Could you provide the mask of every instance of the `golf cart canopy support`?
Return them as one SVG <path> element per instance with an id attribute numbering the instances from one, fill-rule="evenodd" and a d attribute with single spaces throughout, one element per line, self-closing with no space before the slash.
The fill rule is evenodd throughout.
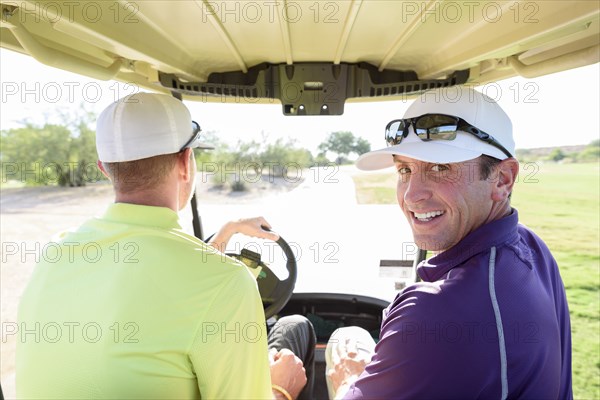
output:
<path id="1" fill-rule="evenodd" d="M 394 96 L 417 94 L 429 89 L 452 86 L 468 82 L 469 70 L 457 71 L 445 79 L 419 80 L 415 71 L 396 71 L 390 70 L 378 71 L 377 67 L 366 63 L 351 64 L 315 63 L 301 63 L 292 65 L 264 63 L 251 68 L 246 72 L 240 71 L 210 74 L 207 82 L 186 82 L 180 79 L 174 74 L 159 73 L 161 84 L 173 91 L 192 96 L 243 97 L 245 101 L 264 99 L 281 101 L 284 115 L 343 115 L 345 99 L 352 98 Z"/>

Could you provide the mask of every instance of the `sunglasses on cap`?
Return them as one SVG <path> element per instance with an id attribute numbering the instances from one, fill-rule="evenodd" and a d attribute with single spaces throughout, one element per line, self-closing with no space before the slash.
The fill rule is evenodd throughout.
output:
<path id="1" fill-rule="evenodd" d="M 180 151 L 184 150 L 186 148 L 191 144 L 196 141 L 199 137 L 201 132 L 201 128 L 199 124 L 197 122 L 193 121 L 192 122 L 192 127 L 193 131 L 192 136 L 181 148 Z"/>
<path id="2" fill-rule="evenodd" d="M 456 139 L 458 131 L 466 132 L 491 145 L 497 148 L 509 157 L 512 157 L 511 153 L 495 139 L 492 136 L 470 124 L 461 118 L 449 115 L 441 114 L 425 114 L 418 117 L 392 120 L 387 125 L 385 131 L 385 139 L 388 146 L 392 146 L 400 144 L 404 138 L 408 137 L 408 129 L 412 124 L 415 134 L 423 141 L 430 141 L 445 140 L 450 141 Z"/>

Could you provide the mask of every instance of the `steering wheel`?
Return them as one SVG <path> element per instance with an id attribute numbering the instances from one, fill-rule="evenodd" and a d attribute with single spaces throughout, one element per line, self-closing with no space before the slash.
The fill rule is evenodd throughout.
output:
<path id="1" fill-rule="evenodd" d="M 286 266 L 288 273 L 288 277 L 284 280 L 280 280 L 265 263 L 261 261 L 261 255 L 248 249 L 242 249 L 240 253 L 227 253 L 225 254 L 239 260 L 255 272 L 258 287 L 264 307 L 264 311 L 266 319 L 270 318 L 279 312 L 288 302 L 293 292 L 297 276 L 297 264 L 295 256 L 292 250 L 286 241 L 281 237 L 276 242 L 282 250 L 286 259 Z"/>

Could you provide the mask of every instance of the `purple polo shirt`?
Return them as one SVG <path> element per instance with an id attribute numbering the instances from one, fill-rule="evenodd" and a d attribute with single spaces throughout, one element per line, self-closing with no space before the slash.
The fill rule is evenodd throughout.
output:
<path id="1" fill-rule="evenodd" d="M 510 215 L 480 227 L 450 249 L 421 263 L 417 271 L 423 281 L 405 288 L 385 311 L 380 338 L 371 363 L 346 395 L 345 399 L 477 399 L 523 398 L 536 399 L 572 399 L 570 320 L 564 287 L 555 261 L 546 245 L 530 229 L 518 224 L 517 210 Z"/>

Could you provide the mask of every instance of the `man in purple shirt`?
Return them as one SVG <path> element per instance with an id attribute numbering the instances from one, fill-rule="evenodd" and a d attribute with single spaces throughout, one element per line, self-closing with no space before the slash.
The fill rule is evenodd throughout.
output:
<path id="1" fill-rule="evenodd" d="M 571 339 L 569 314 L 564 288 L 556 262 L 542 240 L 518 221 L 518 213 L 510 204 L 510 196 L 520 167 L 514 153 L 511 121 L 497 103 L 475 90 L 461 87 L 426 92 L 411 105 L 403 119 L 390 122 L 386 129 L 387 148 L 364 154 L 356 163 L 360 169 L 371 170 L 394 166 L 398 172 L 397 200 L 411 227 L 416 245 L 435 254 L 420 264 L 417 272 L 421 281 L 405 288 L 385 311 L 379 341 L 371 353 L 367 339 L 357 339 L 356 331 L 340 329 L 332 337 L 327 350 L 329 394 L 348 399 L 390 399 L 394 398 L 447 399 L 500 398 L 571 399 Z"/>

